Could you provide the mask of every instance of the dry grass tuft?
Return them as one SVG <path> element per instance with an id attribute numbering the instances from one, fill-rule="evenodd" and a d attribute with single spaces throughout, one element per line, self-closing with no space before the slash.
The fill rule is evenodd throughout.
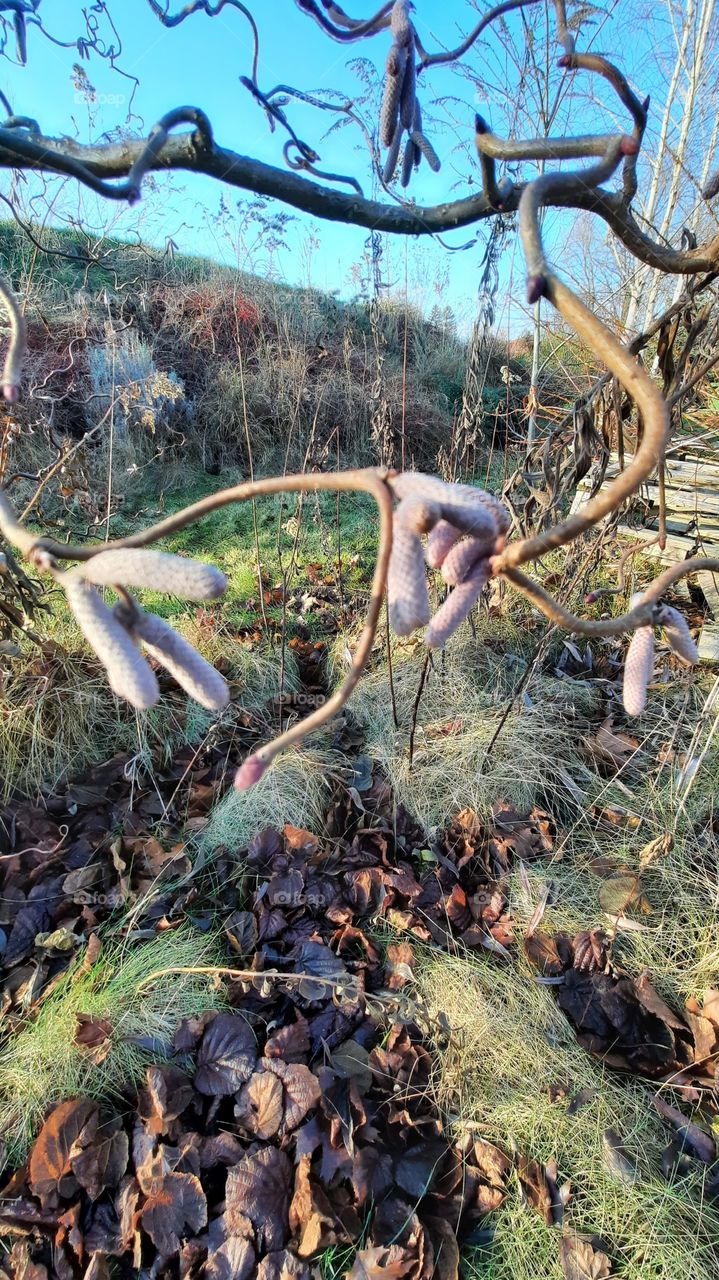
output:
<path id="1" fill-rule="evenodd" d="M 229 792 L 212 811 L 209 822 L 199 841 L 200 854 L 211 854 L 222 846 L 233 852 L 243 849 L 261 831 L 269 827 L 281 829 L 286 823 L 315 832 L 319 831 L 331 797 L 337 772 L 347 762 L 343 756 L 327 748 L 305 744 L 298 748 L 288 750 L 277 757 L 260 781 L 246 792 Z"/>
<path id="2" fill-rule="evenodd" d="M 614 949 L 615 959 L 632 973 L 647 969 L 659 991 L 679 1008 L 690 995 L 700 998 L 707 987 L 719 984 L 719 945 L 715 926 L 719 907 L 719 841 L 713 816 L 719 776 L 719 747 L 711 742 L 686 796 L 682 773 L 702 698 L 700 686 L 687 689 L 689 707 L 683 719 L 675 694 L 651 698 L 647 714 L 627 727 L 638 743 L 616 775 L 606 781 L 597 777 L 587 799 L 593 801 L 577 811 L 571 824 L 560 834 L 551 860 L 526 867 L 532 888 L 528 896 L 517 874 L 511 883 L 511 910 L 520 931 L 527 924 L 545 884 L 551 883 L 552 893 L 542 927 L 550 931 L 562 929 L 572 932 L 598 924 L 611 928 L 598 899 L 603 880 L 597 872 L 600 859 L 641 874 L 641 887 L 648 911 L 629 904 L 625 910 L 631 924 L 619 929 Z M 659 852 L 642 871 L 642 855 L 647 846 L 669 834 L 674 847 Z M 600 817 L 607 806 L 619 800 L 620 826 Z M 699 757 L 709 732 L 707 726 L 692 747 L 692 760 Z M 671 742 L 678 758 L 666 761 L 665 748 Z M 632 815 L 631 825 L 621 825 L 621 811 Z"/>
<path id="3" fill-rule="evenodd" d="M 429 828 L 468 805 L 484 815 L 502 798 L 523 809 L 553 793 L 562 769 L 582 783 L 590 779 L 590 770 L 577 758 L 576 741 L 589 726 L 589 717 L 596 704 L 596 696 L 584 688 L 540 675 L 534 676 L 511 709 L 489 759 L 486 753 L 524 667 L 521 657 L 512 665 L 465 629 L 434 660 L 420 703 L 413 764 L 409 767 L 409 733 L 423 655 L 420 648 L 404 651 L 412 656 L 394 663 L 394 684 L 400 729 L 394 725 L 386 666 L 380 665 L 359 684 L 351 710 L 367 733 L 367 752 L 383 767 L 399 801 Z"/>
<path id="4" fill-rule="evenodd" d="M 489 957 L 455 958 L 427 954 L 419 973 L 419 989 L 433 1011 L 444 1015 L 454 1032 L 448 1045 L 437 1046 L 434 1092 L 448 1124 L 458 1133 L 470 1130 L 542 1162 L 556 1157 L 561 1181 L 571 1179 L 573 1191 L 564 1225 L 605 1238 L 620 1280 L 703 1280 L 715 1270 L 719 1212 L 703 1200 L 703 1167 L 698 1164 L 689 1177 L 669 1185 L 660 1173 L 660 1156 L 670 1137 L 651 1107 L 649 1091 L 638 1081 L 612 1076 L 581 1050 L 550 992 L 528 976 Z M 469 1261 L 467 1273 L 483 1280 L 562 1280 L 558 1255 L 559 1231 L 546 1227 L 538 1214 L 522 1205 L 516 1182 L 510 1182 L 508 1200 L 491 1221 L 495 1234 L 492 1245 Z M 606 1164 L 602 1138 L 607 1127 L 617 1130 L 638 1165 L 641 1180 L 630 1185 L 617 1179 Z M 566 1101 L 551 1103 L 547 1087 L 562 1082 L 571 1098 L 583 1089 L 594 1090 L 590 1100 L 569 1116 Z"/>
<path id="5" fill-rule="evenodd" d="M 132 949 L 111 944 L 87 974 L 76 968 L 68 972 L 44 1002 L 35 1020 L 9 1038 L 0 1052 L 0 1129 L 6 1145 L 8 1162 L 14 1166 L 22 1161 L 50 1106 L 80 1093 L 99 1100 L 116 1094 L 140 1080 L 147 1064 L 162 1059 L 162 1045 L 170 1041 L 180 1019 L 222 1006 L 222 999 L 208 976 L 171 973 L 137 993 L 139 985 L 151 970 L 219 963 L 213 938 L 184 931 L 160 933 L 154 941 Z M 112 1025 L 110 1052 L 99 1064 L 74 1043 L 78 1013 L 109 1020 Z M 153 1053 L 151 1041 L 159 1046 Z"/>

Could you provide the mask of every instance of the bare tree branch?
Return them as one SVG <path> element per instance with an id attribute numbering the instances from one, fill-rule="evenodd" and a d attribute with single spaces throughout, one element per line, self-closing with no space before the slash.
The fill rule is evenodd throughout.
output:
<path id="1" fill-rule="evenodd" d="M 109 198 L 127 199 L 127 185 L 112 187 L 107 180 L 129 175 L 141 159 L 146 172 L 187 171 L 206 175 L 228 185 L 276 198 L 291 206 L 330 221 L 337 221 L 398 235 L 421 236 L 462 228 L 497 214 L 484 193 L 433 206 L 395 206 L 326 188 L 286 171 L 212 143 L 208 147 L 197 132 L 168 138 L 148 155 L 148 143 L 140 139 L 107 144 L 80 144 L 68 139 L 55 139 L 0 127 L 0 168 L 36 169 L 47 173 L 65 173 Z M 553 207 L 580 209 L 599 215 L 628 249 L 642 261 L 669 274 L 689 274 L 712 270 L 719 262 L 719 234 L 708 243 L 682 252 L 653 240 L 640 226 L 620 194 L 584 186 L 571 192 L 559 191 L 547 202 Z M 502 212 L 517 211 L 524 186 L 516 183 L 502 197 Z M 198 119 L 204 115 L 196 108 L 177 108 L 177 112 L 196 112 Z"/>

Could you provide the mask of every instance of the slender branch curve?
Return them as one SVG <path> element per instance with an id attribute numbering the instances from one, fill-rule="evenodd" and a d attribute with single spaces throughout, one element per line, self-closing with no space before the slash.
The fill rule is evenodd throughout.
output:
<path id="1" fill-rule="evenodd" d="M 422 236 L 460 229 L 498 214 L 484 192 L 433 206 L 396 206 L 338 191 L 216 144 L 199 146 L 197 132 L 169 137 L 148 156 L 146 141 L 140 139 L 108 144 L 79 144 L 71 140 L 25 135 L 19 137 L 16 131 L 0 128 L 0 168 L 24 168 L 67 174 L 109 198 L 127 199 L 127 192 L 104 184 L 107 179 L 127 176 L 143 155 L 147 162 L 145 172 L 185 171 L 203 174 L 228 185 L 271 197 L 321 218 L 397 235 Z M 682 252 L 656 242 L 641 228 L 619 193 L 584 187 L 568 193 L 560 190 L 547 202 L 554 207 L 586 210 L 602 218 L 622 243 L 641 261 L 668 274 L 689 274 L 713 270 L 719 263 L 719 233 L 709 243 Z M 502 191 L 502 213 L 517 211 L 524 185 L 511 185 Z"/>
<path id="2" fill-rule="evenodd" d="M 378 550 L 365 626 L 357 643 L 350 669 L 343 683 L 324 704 L 263 747 L 248 759 L 263 771 L 280 752 L 294 745 L 333 718 L 349 699 L 361 676 L 372 649 L 383 602 L 392 543 L 393 503 L 386 471 L 370 468 L 342 473 L 302 474 L 262 479 L 232 487 L 203 499 L 156 524 L 127 537 L 90 547 L 59 544 L 50 539 L 36 538 L 18 521 L 4 496 L 0 492 L 0 533 L 38 568 L 58 574 L 57 561 L 87 562 L 97 555 L 126 548 L 146 547 L 225 506 L 257 497 L 281 493 L 335 491 L 368 493 L 376 502 L 380 522 Z"/>

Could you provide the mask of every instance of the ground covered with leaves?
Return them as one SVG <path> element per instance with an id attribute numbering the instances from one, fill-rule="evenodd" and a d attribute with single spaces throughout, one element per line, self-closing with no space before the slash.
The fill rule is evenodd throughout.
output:
<path id="1" fill-rule="evenodd" d="M 534 619 L 513 620 L 494 601 L 432 669 L 415 715 L 419 665 L 413 644 L 395 647 L 391 692 L 382 636 L 355 705 L 319 740 L 281 758 L 260 786 L 242 798 L 226 790 L 236 764 L 281 725 L 316 706 L 340 676 L 356 637 L 354 609 L 364 587 L 362 562 L 351 605 L 340 565 L 311 560 L 301 594 L 286 581 L 249 584 L 242 614 L 223 624 L 203 614 L 185 620 L 217 647 L 235 695 L 228 715 L 185 732 L 191 709 L 167 684 L 162 691 L 177 731 L 161 753 L 139 743 L 29 799 L 8 794 L 0 825 L 0 1085 L 2 1273 L 13 1280 L 134 1275 L 186 1278 L 389 1277 L 581 1280 L 701 1280 L 717 1272 L 719 972 L 714 938 L 719 852 L 710 786 L 717 760 L 703 753 L 692 693 L 668 657 L 659 657 L 655 688 L 665 696 L 662 713 L 632 736 L 613 695 L 622 657 L 616 647 L 546 646 Z M 260 655 L 264 608 L 285 644 L 282 666 Z M 699 767 L 702 779 L 675 822 L 675 781 Z"/>
<path id="2" fill-rule="evenodd" d="M 507 899 L 509 874 L 550 860 L 558 834 L 548 813 L 498 806 L 491 822 L 465 810 L 428 840 L 378 776 L 337 792 L 319 836 L 299 828 L 265 829 L 245 850 L 220 850 L 210 879 L 191 877 L 183 845 L 166 848 L 147 828 L 164 809 L 157 792 L 133 795 L 119 763 L 69 791 L 53 812 L 27 805 L 7 812 L 3 871 L 4 1003 L 18 1043 L 95 968 L 108 991 L 126 948 L 152 938 L 211 933 L 218 918 L 224 923 L 208 963 L 155 965 L 151 948 L 135 981 L 136 1001 L 191 967 L 209 988 L 223 984 L 223 998 L 170 1026 L 139 1037 L 109 1007 L 74 1008 L 73 1054 L 87 1069 L 88 1091 L 54 1099 L 24 1162 L 6 1176 L 0 1203 L 0 1229 L 11 1245 L 3 1264 L 7 1276 L 97 1277 L 118 1273 L 192 1277 L 307 1277 L 319 1258 L 333 1275 L 347 1270 L 355 1280 L 384 1274 L 450 1280 L 459 1273 L 460 1249 L 490 1245 L 492 1216 L 511 1195 L 557 1230 L 556 1259 L 568 1278 L 610 1276 L 613 1241 L 572 1231 L 572 1202 L 583 1190 L 533 1153 L 448 1122 L 434 1087 L 437 1055 L 455 1032 L 448 1019 L 424 1001 L 416 978 L 428 953 L 482 951 L 503 967 L 522 949 L 542 982 L 555 984 L 557 1001 L 585 1048 L 615 1068 L 681 1085 L 687 1100 L 711 1090 L 719 1054 L 719 992 L 680 1012 L 667 1007 L 645 976 L 630 976 L 613 964 L 607 932 L 543 933 L 540 916 L 518 937 Z M 662 1168 L 668 1182 L 693 1165 L 705 1166 L 704 1195 L 717 1188 L 713 1131 L 658 1099 L 670 1128 Z M 165 784 L 175 789 L 177 772 L 200 809 L 212 793 L 213 758 L 192 769 L 180 758 Z M 630 1140 L 608 1128 L 604 1140 L 616 1179 L 627 1186 L 639 1176 Z M 135 1088 L 102 1072 L 129 1033 L 140 1066 Z M 114 948 L 99 939 L 98 928 L 120 902 L 126 915 Z M 547 1077 L 552 1105 L 565 1106 L 572 1086 Z M 5 1087 L 5 1132 L 12 1148 L 12 1100 Z"/>

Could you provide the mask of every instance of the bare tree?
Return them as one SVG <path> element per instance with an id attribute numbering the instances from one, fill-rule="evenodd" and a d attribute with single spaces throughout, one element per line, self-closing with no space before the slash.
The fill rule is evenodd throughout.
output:
<path id="1" fill-rule="evenodd" d="M 285 84 L 266 91 L 258 84 L 259 35 L 251 7 L 237 0 L 192 0 L 176 13 L 150 0 L 152 10 L 166 26 L 176 26 L 200 11 L 211 17 L 227 6 L 236 9 L 251 26 L 254 49 L 251 72 L 244 82 L 273 126 L 283 132 L 286 169 L 265 164 L 217 145 L 209 119 L 195 106 L 170 109 L 146 137 L 86 145 L 45 137 L 36 121 L 11 116 L 0 130 L 0 167 L 66 174 L 106 198 L 135 202 L 150 171 L 188 170 L 207 174 L 224 183 L 269 195 L 322 217 L 404 235 L 423 236 L 517 211 L 528 276 L 528 303 L 546 300 L 599 359 L 633 403 L 641 421 L 640 445 L 624 471 L 569 518 L 527 537 L 507 542 L 510 516 L 495 495 L 416 473 L 375 469 L 261 479 L 220 492 L 147 529 L 101 547 L 63 545 L 30 533 L 2 498 L 0 530 L 36 570 L 48 573 L 64 591 L 83 632 L 106 666 L 113 689 L 139 706 L 150 706 L 159 693 L 153 672 L 140 652 L 140 644 L 207 706 L 220 707 L 228 695 L 220 679 L 169 627 L 137 606 L 129 588 L 158 587 L 198 599 L 219 595 L 225 583 L 211 568 L 147 549 L 151 544 L 222 506 L 270 493 L 328 490 L 365 491 L 376 500 L 380 522 L 379 548 L 367 622 L 345 684 L 322 708 L 244 761 L 236 783 L 242 788 L 258 780 L 276 753 L 330 718 L 352 693 L 369 655 L 386 589 L 393 628 L 402 635 L 429 623 L 425 638 L 429 648 L 441 648 L 474 606 L 490 577 L 503 577 L 555 623 L 588 637 L 634 632 L 625 677 L 625 705 L 632 714 L 644 707 L 654 626 L 663 626 L 676 652 L 693 661 L 697 654 L 683 617 L 660 602 L 670 584 L 701 568 L 719 569 L 719 560 L 692 559 L 668 569 L 617 619 L 589 621 L 571 614 L 522 569 L 552 549 L 568 545 L 617 509 L 661 463 L 670 433 L 670 408 L 663 394 L 636 358 L 550 267 L 542 240 L 541 214 L 548 207 L 585 210 L 600 217 L 633 256 L 655 270 L 692 277 L 718 269 L 719 237 L 687 249 L 673 249 L 644 230 L 632 212 L 648 107 L 614 63 L 601 54 L 577 50 L 565 0 L 553 0 L 562 72 L 598 75 L 612 88 L 629 119 L 631 132 L 504 139 L 478 119 L 475 136 L 484 189 L 432 207 L 392 201 L 391 183 L 401 159 L 401 183 L 405 187 L 419 162 L 437 163 L 419 104 L 426 77 L 436 65 L 458 64 L 493 21 L 538 0 L 507 0 L 487 11 L 455 49 L 427 51 L 413 21 L 409 0 L 387 0 L 371 18 L 352 18 L 333 0 L 296 0 L 299 7 L 330 38 L 344 45 L 390 35 L 379 129 L 368 131 L 350 102 L 332 103 Z M 382 202 L 363 197 L 353 176 L 322 173 L 317 151 L 294 131 L 287 110 L 297 99 L 352 118 L 365 129 L 375 169 L 390 198 Z M 12 331 L 3 379 L 5 396 L 12 404 L 20 392 L 24 343 L 22 316 L 9 288 L 2 289 Z M 43 30 L 39 0 L 0 0 L 0 13 L 13 21 L 19 57 L 25 58 L 28 34 Z M 544 173 L 527 183 L 497 178 L 496 163 L 531 161 L 545 165 Z M 424 561 L 440 570 L 451 591 L 432 619 Z M 108 609 L 94 587 L 112 585 L 120 599 Z M 558 162 L 589 157 L 591 164 L 577 171 L 557 168 Z M 621 169 L 621 187 L 613 191 L 604 186 Z M 708 178 L 708 199 L 719 191 L 719 178 Z M 380 156 L 377 135 L 388 154 Z"/>

